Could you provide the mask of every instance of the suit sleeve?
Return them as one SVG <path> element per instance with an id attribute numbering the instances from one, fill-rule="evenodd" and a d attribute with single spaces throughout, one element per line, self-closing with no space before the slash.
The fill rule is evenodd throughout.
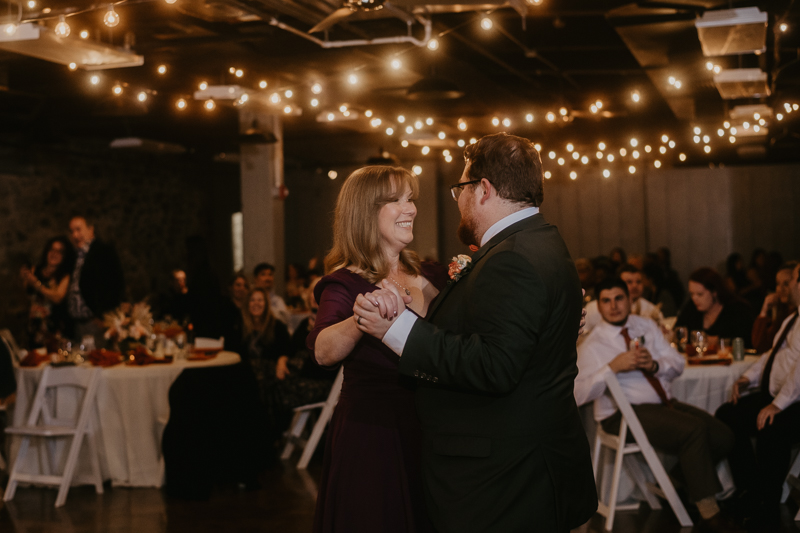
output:
<path id="1" fill-rule="evenodd" d="M 535 357 L 537 345 L 546 321 L 548 306 L 547 288 L 528 261 L 518 254 L 511 252 L 501 252 L 488 258 L 480 270 L 471 274 L 476 276 L 471 292 L 465 301 L 468 324 L 474 324 L 474 332 L 459 334 L 441 329 L 426 321 L 417 320 L 412 329 L 400 359 L 400 373 L 415 376 L 424 373 L 438 384 L 475 392 L 506 394 L 517 386 L 531 358 Z"/>

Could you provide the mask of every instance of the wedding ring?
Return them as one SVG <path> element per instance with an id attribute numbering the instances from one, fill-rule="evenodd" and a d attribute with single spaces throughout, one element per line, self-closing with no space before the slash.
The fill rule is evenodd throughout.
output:
<path id="1" fill-rule="evenodd" d="M 357 324 L 360 325 L 361 325 L 361 318 L 363 317 L 359 316 L 357 318 Z"/>

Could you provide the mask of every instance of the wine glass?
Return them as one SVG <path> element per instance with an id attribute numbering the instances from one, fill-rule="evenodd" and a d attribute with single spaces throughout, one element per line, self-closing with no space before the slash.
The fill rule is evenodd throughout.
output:
<path id="1" fill-rule="evenodd" d="M 708 338 L 707 334 L 703 331 L 692 331 L 693 339 L 693 344 L 697 353 L 697 355 L 701 357 L 704 356 L 706 351 L 708 347 Z"/>

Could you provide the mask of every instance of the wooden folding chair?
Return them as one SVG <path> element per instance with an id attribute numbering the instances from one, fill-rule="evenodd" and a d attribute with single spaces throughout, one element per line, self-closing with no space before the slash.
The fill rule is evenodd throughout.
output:
<path id="1" fill-rule="evenodd" d="M 617 505 L 617 499 L 623 462 L 652 509 L 661 509 L 661 505 L 654 494 L 664 499 L 669 503 L 682 527 L 691 527 L 693 523 L 675 490 L 658 456 L 649 441 L 633 409 L 614 374 L 610 373 L 605 377 L 606 385 L 622 414 L 619 435 L 612 435 L 603 431 L 602 426 L 598 423 L 594 449 L 593 464 L 596 481 L 599 487 L 598 513 L 606 518 L 605 529 L 611 532 L 616 511 L 631 508 Z M 616 451 L 610 493 L 604 502 L 606 484 L 600 472 L 600 457 L 603 446 Z M 649 482 L 641 465 L 632 454 L 641 453 L 656 480 L 657 485 Z M 636 443 L 627 443 L 628 429 L 634 437 Z"/>
<path id="2" fill-rule="evenodd" d="M 794 458 L 793 463 L 788 473 L 783 487 L 783 491 L 781 501 L 783 504 L 787 500 L 790 494 L 791 488 L 794 488 L 800 491 L 800 457 L 799 448 L 795 447 L 793 451 Z M 800 521 L 800 509 L 795 516 L 794 521 Z"/>
<path id="3" fill-rule="evenodd" d="M 101 368 L 54 368 L 49 366 L 44 369 L 26 425 L 6 428 L 6 433 L 21 436 L 22 440 L 4 496 L 5 501 L 12 500 L 19 482 L 59 486 L 55 507 L 64 505 L 68 491 L 74 476 L 79 455 L 85 436 L 91 458 L 91 475 L 88 479 L 76 477 L 77 481 L 94 485 L 97 493 L 102 494 L 103 490 L 98 451 L 91 420 Z M 43 439 L 47 443 L 49 455 L 45 453 L 48 470 L 56 466 L 55 447 L 55 439 L 71 437 L 64 469 L 62 475 L 55 475 L 48 471 L 43 474 L 24 473 L 20 471 L 28 454 L 31 438 Z M 85 390 L 76 420 L 55 418 L 51 413 L 45 396 L 48 389 L 56 389 L 60 387 L 78 387 Z"/>
<path id="4" fill-rule="evenodd" d="M 288 459 L 296 446 L 303 448 L 303 452 L 297 465 L 297 469 L 305 469 L 309 462 L 317 446 L 327 424 L 330 420 L 339 398 L 343 381 L 343 366 L 339 371 L 326 401 L 302 406 L 295 408 L 293 419 L 285 435 L 286 443 L 280 459 Z M 311 414 L 317 409 L 321 409 L 315 424 L 307 441 L 301 437 Z"/>

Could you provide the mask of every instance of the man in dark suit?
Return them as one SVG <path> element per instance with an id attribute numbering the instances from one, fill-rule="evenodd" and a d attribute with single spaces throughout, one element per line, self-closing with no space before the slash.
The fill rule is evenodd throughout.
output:
<path id="1" fill-rule="evenodd" d="M 75 216 L 70 220 L 69 227 L 71 239 L 76 249 L 77 257 L 68 292 L 67 301 L 68 312 L 75 323 L 75 339 L 80 340 L 86 335 L 93 335 L 98 348 L 103 344 L 103 315 L 119 306 L 122 300 L 124 289 L 124 281 L 121 263 L 113 246 L 95 238 L 94 226 L 85 216 Z"/>
<path id="2" fill-rule="evenodd" d="M 586 522 L 596 510 L 597 500 L 588 445 L 573 394 L 576 365 L 576 343 L 582 308 L 581 286 L 575 266 L 556 228 L 548 224 L 537 210 L 543 199 L 541 160 L 531 141 L 502 133 L 485 137 L 465 150 L 466 167 L 460 182 L 450 188 L 462 214 L 458 234 L 464 244 L 481 246 L 468 262 L 462 255 L 463 268 L 451 265 L 451 281 L 431 306 L 424 321 L 403 307 L 402 297 L 393 285 L 383 282 L 383 290 L 358 297 L 355 310 L 360 329 L 375 336 L 400 355 L 400 372 L 418 378 L 417 406 L 424 433 L 423 456 L 426 496 L 430 517 L 439 532 L 565 532 Z M 383 320 L 379 307 L 398 309 L 397 319 Z"/>

